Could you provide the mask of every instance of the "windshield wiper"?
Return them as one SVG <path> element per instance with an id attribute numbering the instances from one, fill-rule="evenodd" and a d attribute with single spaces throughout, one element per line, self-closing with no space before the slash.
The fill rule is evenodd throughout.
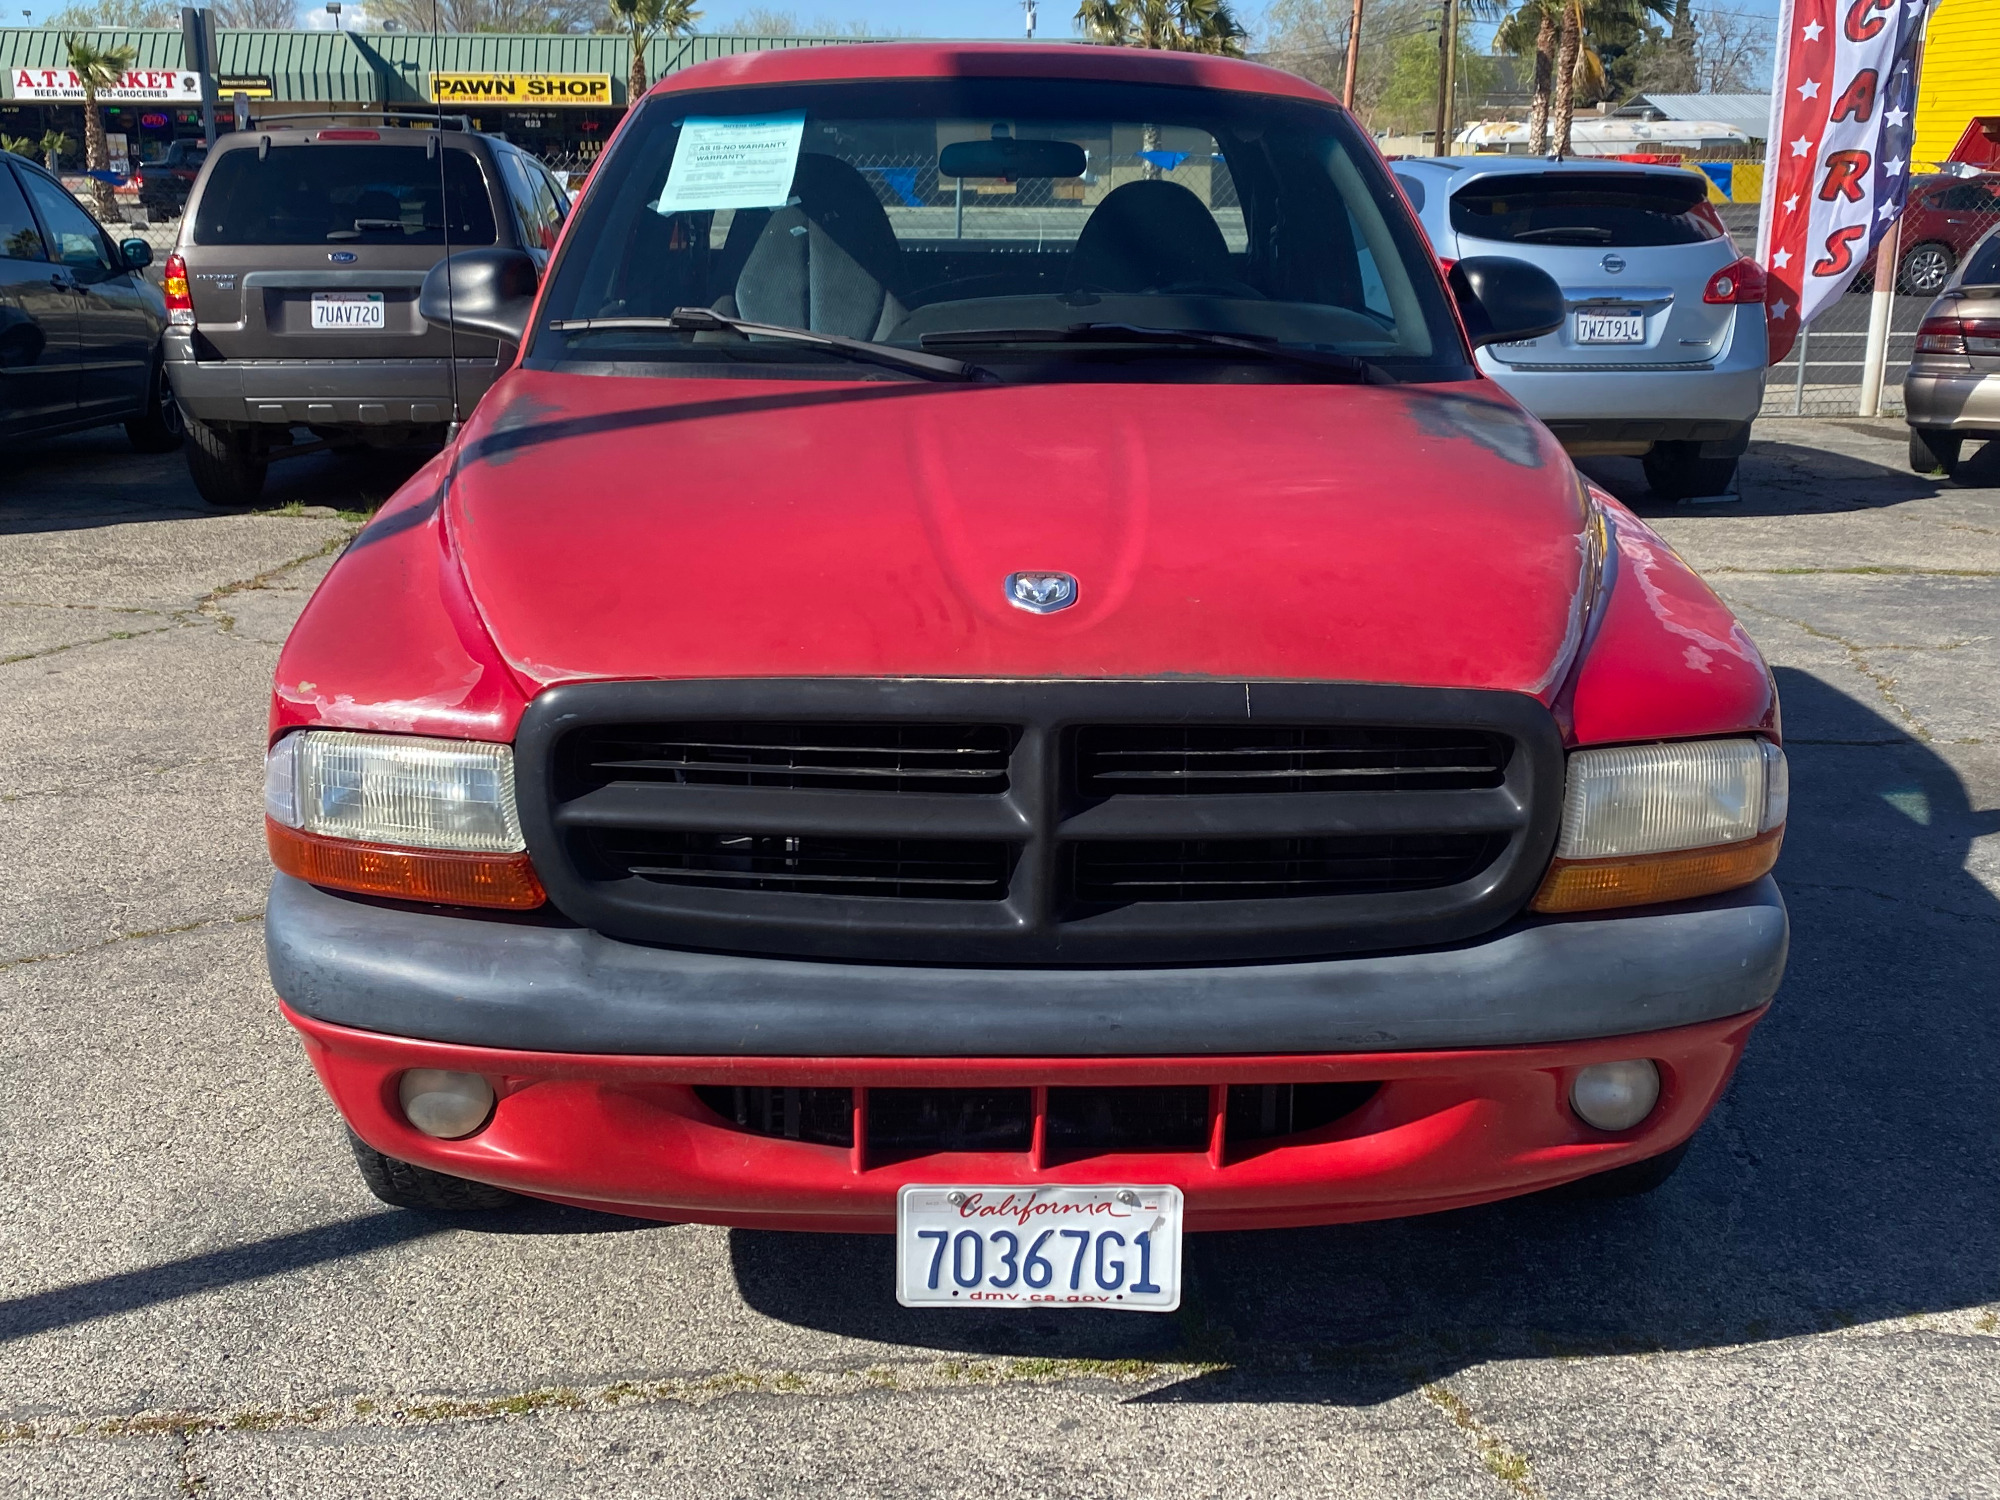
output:
<path id="1" fill-rule="evenodd" d="M 792 326 L 767 324 L 721 314 L 707 308 L 681 307 L 667 317 L 613 317 L 551 320 L 546 326 L 552 331 L 566 334 L 629 331 L 711 332 L 724 331 L 821 348 L 846 357 L 915 373 L 934 379 L 969 381 L 993 378 L 988 371 L 964 361 L 876 342 L 820 333 Z"/>
<path id="2" fill-rule="evenodd" d="M 1380 367 L 1358 357 L 1327 350 L 1287 345 L 1267 338 L 1190 329 L 1153 327 L 1103 322 L 1082 322 L 1058 328 L 978 329 L 924 334 L 920 341 L 926 348 L 999 343 L 1136 343 L 1165 346 L 1212 347 L 1248 354 L 1262 359 L 1299 364 L 1330 374 L 1343 375 L 1355 383 L 1396 384 L 1396 378 Z"/>

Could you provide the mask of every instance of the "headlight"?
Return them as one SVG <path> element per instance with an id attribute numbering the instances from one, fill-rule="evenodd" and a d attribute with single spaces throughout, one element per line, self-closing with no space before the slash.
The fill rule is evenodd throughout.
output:
<path id="1" fill-rule="evenodd" d="M 1746 884 L 1768 872 L 1776 860 L 1788 807 L 1788 774 L 1782 749 L 1761 739 L 1739 738 L 1576 751 L 1571 756 L 1557 856 L 1532 908 L 1542 912 L 1564 912 L 1689 899 Z"/>
<path id="2" fill-rule="evenodd" d="M 267 756 L 265 802 L 271 855 L 281 870 L 317 885 L 421 901 L 521 908 L 541 905 L 546 898 L 525 853 L 515 799 L 511 746 L 384 734 L 310 730 L 289 735 L 273 746 Z"/>

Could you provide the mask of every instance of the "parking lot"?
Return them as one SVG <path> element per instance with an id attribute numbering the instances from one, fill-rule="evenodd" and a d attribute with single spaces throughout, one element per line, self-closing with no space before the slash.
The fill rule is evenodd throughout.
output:
<path id="1" fill-rule="evenodd" d="M 1654 1197 L 1604 1205 L 1535 1199 L 1405 1222 L 1193 1239 L 1181 1314 L 916 1314 L 894 1305 L 889 1242 L 650 1224 L 555 1208 L 453 1221 L 386 1209 L 369 1196 L 266 979 L 259 925 L 267 872 L 257 813 L 266 688 L 279 643 L 309 592 L 400 472 L 384 462 L 325 455 L 274 469 L 265 510 L 231 514 L 199 503 L 179 456 L 136 457 L 114 427 L 15 455 L 0 480 L 0 849 L 0 1490 L 47 1496 L 1050 1494 L 1549 1496 L 2000 1495 L 2000 1115 L 1993 1098 L 2000 1015 L 2000 450 L 1972 460 L 1956 485 L 1911 476 L 1894 424 L 1763 422 L 1737 505 L 1651 505 L 1634 462 L 1596 470 L 1682 549 L 1739 612 L 1779 671 L 1796 809 L 1779 872 L 1795 920 L 1789 979 L 1683 1172 Z"/>

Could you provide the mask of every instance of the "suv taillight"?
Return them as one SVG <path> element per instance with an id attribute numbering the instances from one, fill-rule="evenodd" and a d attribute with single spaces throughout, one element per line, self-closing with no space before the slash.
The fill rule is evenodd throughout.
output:
<path id="1" fill-rule="evenodd" d="M 1712 276 L 1704 290 L 1703 301 L 1708 304 L 1762 304 L 1766 298 L 1767 280 L 1763 267 L 1753 259 L 1745 257 L 1735 261 Z"/>
<path id="2" fill-rule="evenodd" d="M 191 328 L 195 326 L 195 315 L 191 299 L 185 263 L 182 256 L 177 252 L 169 255 L 164 265 L 163 288 L 170 326 Z"/>

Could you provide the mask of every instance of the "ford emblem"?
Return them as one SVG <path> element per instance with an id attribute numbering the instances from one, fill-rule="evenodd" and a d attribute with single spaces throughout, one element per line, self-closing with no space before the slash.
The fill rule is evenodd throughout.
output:
<path id="1" fill-rule="evenodd" d="M 349 264 L 358 260 L 355 252 L 344 250 L 329 251 L 328 260 L 337 264 Z"/>
<path id="2" fill-rule="evenodd" d="M 1626 267 L 1626 261 L 1620 256 L 1614 253 L 1608 253 L 1601 259 L 1600 264 L 1603 271 L 1609 274 L 1620 274 Z"/>
<path id="3" fill-rule="evenodd" d="M 1066 572 L 1014 572 L 1007 577 L 1005 586 L 1007 601 L 1016 607 L 1036 614 L 1048 614 L 1064 609 L 1075 603 L 1078 596 L 1078 581 Z"/>

